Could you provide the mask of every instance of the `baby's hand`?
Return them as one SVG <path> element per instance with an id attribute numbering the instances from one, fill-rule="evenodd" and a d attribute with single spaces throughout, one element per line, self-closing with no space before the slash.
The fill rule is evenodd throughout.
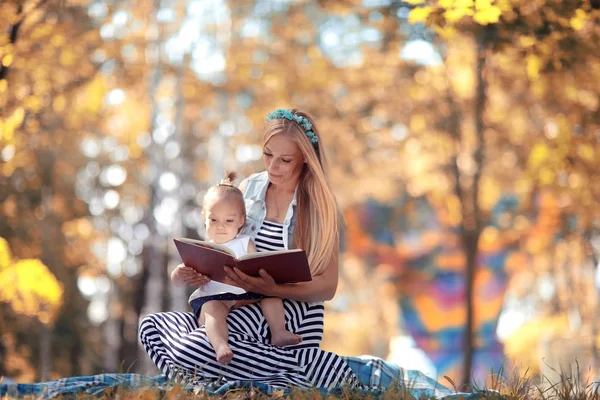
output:
<path id="1" fill-rule="evenodd" d="M 174 284 L 178 286 L 181 286 L 185 284 L 195 287 L 199 287 L 204 285 L 210 281 L 208 277 L 203 275 L 192 268 L 184 265 L 185 264 L 179 264 L 171 274 L 171 278 Z"/>

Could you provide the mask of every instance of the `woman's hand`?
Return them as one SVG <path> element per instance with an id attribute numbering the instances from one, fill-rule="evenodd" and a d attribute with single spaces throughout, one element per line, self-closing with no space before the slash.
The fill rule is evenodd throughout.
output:
<path id="1" fill-rule="evenodd" d="M 226 283 L 237 286 L 249 292 L 259 293 L 265 295 L 276 295 L 276 291 L 279 285 L 275 283 L 274 279 L 265 271 L 261 269 L 259 272 L 260 276 L 258 277 L 253 277 L 246 274 L 237 268 L 233 267 L 225 266 L 226 279 Z"/>
<path id="2" fill-rule="evenodd" d="M 171 274 L 171 278 L 174 284 L 178 286 L 182 286 L 185 284 L 195 287 L 199 287 L 204 285 L 211 280 L 206 276 L 201 274 L 194 269 L 183 264 L 179 264 Z"/>

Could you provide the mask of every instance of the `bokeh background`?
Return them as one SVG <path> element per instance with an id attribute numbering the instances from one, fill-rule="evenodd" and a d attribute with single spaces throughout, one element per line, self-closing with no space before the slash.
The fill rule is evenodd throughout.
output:
<path id="1" fill-rule="evenodd" d="M 167 274 L 180 261 L 171 240 L 176 236 L 203 238 L 200 204 L 205 190 L 231 168 L 243 177 L 262 169 L 261 142 L 265 114 L 279 107 L 299 107 L 314 114 L 331 160 L 331 179 L 345 216 L 339 292 L 327 306 L 324 348 L 345 355 L 372 354 L 441 379 L 445 375 L 455 382 L 489 383 L 492 371 L 526 371 L 557 379 L 556 371 L 572 369 L 584 379 L 596 379 L 599 371 L 600 137 L 600 5 L 597 1 L 547 0 L 3 0 L 0 7 L 0 376 L 22 382 L 107 372 L 158 373 L 137 342 L 138 320 L 150 312 L 187 309 L 186 292 L 171 285 Z"/>

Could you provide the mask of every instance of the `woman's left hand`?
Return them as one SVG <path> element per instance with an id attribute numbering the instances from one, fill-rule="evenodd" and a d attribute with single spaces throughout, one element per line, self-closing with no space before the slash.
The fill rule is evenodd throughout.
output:
<path id="1" fill-rule="evenodd" d="M 270 295 L 275 295 L 275 291 L 278 285 L 270 275 L 265 271 L 261 269 L 259 272 L 260 276 L 258 277 L 253 277 L 236 268 L 225 266 L 225 272 L 227 276 L 226 283 L 235 285 L 249 292 L 254 292 L 269 296 Z"/>

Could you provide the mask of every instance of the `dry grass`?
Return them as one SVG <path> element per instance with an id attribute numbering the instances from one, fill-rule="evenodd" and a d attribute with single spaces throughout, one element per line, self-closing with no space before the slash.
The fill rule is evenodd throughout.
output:
<path id="1" fill-rule="evenodd" d="M 374 399 L 393 400 L 414 400 L 410 385 L 377 392 L 364 392 L 348 390 L 340 390 L 333 393 L 325 393 L 314 390 L 303 391 L 293 390 L 289 393 L 279 390 L 269 396 L 257 389 L 233 389 L 222 395 L 212 395 L 198 391 L 190 392 L 177 383 L 167 389 L 159 389 L 153 388 L 132 390 L 121 387 L 108 388 L 101 396 L 82 395 L 70 396 L 64 398 L 80 400 L 91 398 L 99 399 L 130 400 L 210 400 L 221 399 L 234 400 L 251 399 L 255 400 L 278 399 L 306 400 L 311 399 L 323 400 L 327 399 L 360 400 Z M 561 371 L 556 371 L 560 376 L 559 382 L 552 382 L 543 376 L 529 376 L 527 371 L 520 373 L 515 370 L 510 372 L 500 371 L 493 375 L 489 388 L 480 388 L 474 387 L 472 392 L 478 394 L 477 398 L 481 399 L 504 400 L 600 400 L 600 382 L 582 381 L 578 364 L 575 369 L 569 372 Z M 445 386 L 450 387 L 457 395 L 461 392 L 450 378 L 446 378 Z M 13 397 L 5 397 L 0 400 L 13 400 Z M 418 400 L 430 398 L 422 395 Z M 461 397 L 452 396 L 454 400 Z"/>

